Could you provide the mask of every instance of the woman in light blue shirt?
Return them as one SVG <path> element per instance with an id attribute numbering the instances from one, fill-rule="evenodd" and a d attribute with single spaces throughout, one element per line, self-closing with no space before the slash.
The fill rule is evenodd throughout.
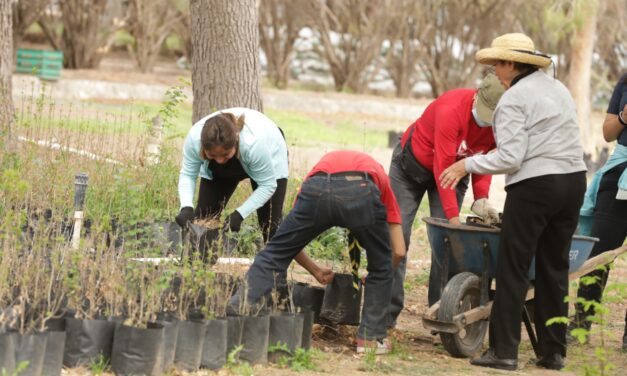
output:
<path id="1" fill-rule="evenodd" d="M 181 209 L 175 220 L 180 226 L 185 227 L 189 221 L 198 218 L 218 217 L 225 207 L 240 181 L 249 177 L 253 192 L 243 204 L 230 213 L 225 224 L 232 231 L 239 231 L 243 219 L 256 210 L 265 242 L 270 239 L 281 221 L 283 204 L 286 192 L 288 172 L 287 147 L 282 131 L 276 124 L 263 114 L 255 110 L 244 108 L 230 108 L 210 114 L 194 124 L 186 138 L 183 149 L 183 160 L 180 172 L 178 188 Z M 193 205 L 196 182 L 200 174 L 200 185 L 197 204 L 195 210 Z"/>

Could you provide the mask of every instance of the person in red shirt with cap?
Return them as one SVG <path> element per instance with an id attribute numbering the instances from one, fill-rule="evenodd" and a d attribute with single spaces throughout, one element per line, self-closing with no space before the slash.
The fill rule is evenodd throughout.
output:
<path id="1" fill-rule="evenodd" d="M 271 240 L 256 257 L 247 274 L 245 287 L 240 287 L 229 303 L 230 312 L 236 311 L 242 301 L 258 308 L 264 305 L 273 288 L 285 281 L 287 268 L 294 258 L 323 284 L 330 283 L 334 273 L 329 269 L 321 268 L 306 255 L 302 248 L 324 231 L 334 226 L 339 226 L 349 229 L 352 235 L 366 251 L 368 263 L 362 317 L 357 336 L 357 353 L 363 352 L 369 348 L 380 354 L 388 353 L 390 347 L 387 341 L 386 317 L 394 268 L 406 254 L 401 225 L 400 210 L 390 184 L 389 179 L 382 166 L 367 154 L 354 151 L 335 151 L 325 154 L 308 174 L 297 197 L 293 208 L 286 217 Z"/>
<path id="2" fill-rule="evenodd" d="M 504 87 L 493 74 L 489 73 L 482 81 L 478 89 L 456 89 L 444 93 L 429 105 L 421 116 L 407 128 L 393 152 L 389 173 L 392 188 L 400 206 L 403 226 L 404 241 L 408 248 L 413 222 L 425 192 L 428 196 L 431 217 L 447 218 L 450 223 L 459 224 L 459 212 L 468 184 L 468 178 L 461 181 L 456 190 L 443 188 L 436 177 L 449 166 L 458 160 L 476 154 L 485 154 L 496 146 L 491 126 L 491 119 L 494 108 L 504 91 Z M 475 201 L 470 209 L 488 222 L 498 220 L 498 213 L 487 200 L 492 176 L 472 174 L 472 184 Z M 403 260 L 395 272 L 387 327 L 394 327 L 397 318 L 404 306 L 404 294 L 403 287 L 406 265 Z M 432 305 L 440 299 L 440 286 L 439 267 L 433 257 L 429 279 L 428 304 Z"/>

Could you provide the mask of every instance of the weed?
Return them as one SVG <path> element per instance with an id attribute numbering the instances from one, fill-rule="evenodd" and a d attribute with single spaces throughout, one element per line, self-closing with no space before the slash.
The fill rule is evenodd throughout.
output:
<path id="1" fill-rule="evenodd" d="M 245 362 L 241 362 L 239 359 L 239 354 L 243 348 L 243 345 L 239 345 L 232 350 L 227 356 L 227 359 L 225 367 L 228 371 L 234 374 L 244 376 L 253 376 L 253 368 L 249 363 Z"/>
<path id="2" fill-rule="evenodd" d="M 277 353 L 279 357 L 277 364 L 282 367 L 286 367 L 289 366 L 291 357 L 292 357 L 292 353 L 288 347 L 286 343 L 280 341 L 274 344 L 273 344 L 268 347 L 268 353 Z"/>
<path id="3" fill-rule="evenodd" d="M 95 360 L 88 366 L 89 370 L 95 375 L 101 375 L 109 370 L 109 362 L 108 360 L 103 354 L 99 354 Z"/>
<path id="4" fill-rule="evenodd" d="M 398 359 L 409 361 L 414 360 L 414 358 L 411 354 L 408 346 L 399 341 L 395 338 L 391 339 L 392 348 L 388 355 L 400 358 Z"/>
<path id="5" fill-rule="evenodd" d="M 575 303 L 581 305 L 584 312 L 588 312 L 591 314 L 585 318 L 594 325 L 588 329 L 584 325 L 571 330 L 569 334 L 577 339 L 580 344 L 584 345 L 590 342 L 591 337 L 598 337 L 599 343 L 595 347 L 591 357 L 589 350 L 577 349 L 579 351 L 583 351 L 580 358 L 588 360 L 583 363 L 568 367 L 580 372 L 587 376 L 601 376 L 610 375 L 616 367 L 612 362 L 610 358 L 612 351 L 617 351 L 607 347 L 607 341 L 612 334 L 610 329 L 608 320 L 609 314 L 609 304 L 614 303 L 623 303 L 627 297 L 627 283 L 615 283 L 606 285 L 602 302 L 598 302 L 578 297 L 574 298 L 567 296 L 563 299 L 567 302 Z M 585 276 L 580 278 L 579 283 L 586 285 L 596 284 L 601 283 L 599 276 Z M 566 317 L 555 317 L 547 320 L 546 325 L 567 325 L 570 320 Z M 607 266 L 602 266 L 598 269 L 605 269 Z"/>
<path id="6" fill-rule="evenodd" d="M 344 261 L 348 256 L 344 254 L 347 247 L 347 232 L 345 229 L 338 227 L 332 227 L 320 235 L 306 246 L 305 251 L 312 257 L 332 261 Z"/>
<path id="7" fill-rule="evenodd" d="M 186 100 L 187 96 L 183 90 L 183 86 L 175 86 L 167 89 L 165 94 L 166 100 L 163 102 L 159 113 L 163 120 L 163 123 L 166 128 L 173 128 L 174 124 L 174 120 L 179 117 L 180 111 L 180 104 Z M 186 86 L 191 86 L 191 83 L 181 80 L 181 83 Z"/>
<path id="8" fill-rule="evenodd" d="M 299 372 L 308 370 L 312 371 L 316 371 L 319 369 L 315 363 L 315 359 L 320 357 L 321 353 L 319 350 L 315 349 L 306 350 L 302 348 L 298 348 L 294 353 L 290 361 L 290 368 L 295 371 Z"/>
<path id="9" fill-rule="evenodd" d="M 364 363 L 363 366 L 359 367 L 359 370 L 366 372 L 385 373 L 391 373 L 396 371 L 396 368 L 391 364 L 377 357 L 375 349 L 366 349 L 363 358 Z"/>
<path id="10" fill-rule="evenodd" d="M 29 364 L 29 362 L 27 361 L 21 361 L 17 366 L 15 370 L 10 374 L 3 368 L 0 370 L 2 371 L 0 375 L 3 376 L 16 376 L 20 375 L 23 371 L 25 371 Z"/>

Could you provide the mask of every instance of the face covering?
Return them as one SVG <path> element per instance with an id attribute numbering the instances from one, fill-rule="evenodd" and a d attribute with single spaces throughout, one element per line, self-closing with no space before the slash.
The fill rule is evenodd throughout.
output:
<path id="1" fill-rule="evenodd" d="M 474 118 L 475 121 L 479 127 L 488 127 L 492 126 L 491 124 L 483 121 L 478 116 L 476 108 L 473 106 L 472 110 L 472 114 Z"/>

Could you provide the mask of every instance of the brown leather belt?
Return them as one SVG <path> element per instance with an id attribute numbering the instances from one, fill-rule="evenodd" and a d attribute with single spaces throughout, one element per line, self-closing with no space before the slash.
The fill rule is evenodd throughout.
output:
<path id="1" fill-rule="evenodd" d="M 311 176 L 321 176 L 329 178 L 343 178 L 348 181 L 365 180 L 369 180 L 374 181 L 371 176 L 367 172 L 361 171 L 345 171 L 341 172 L 331 173 L 322 172 L 318 172 Z"/>

